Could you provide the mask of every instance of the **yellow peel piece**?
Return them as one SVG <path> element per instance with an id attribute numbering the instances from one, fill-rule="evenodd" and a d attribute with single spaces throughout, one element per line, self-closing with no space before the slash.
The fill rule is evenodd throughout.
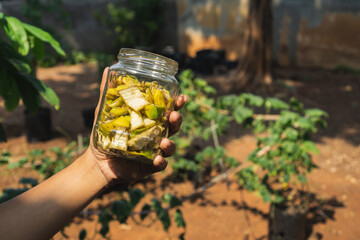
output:
<path id="1" fill-rule="evenodd" d="M 144 122 L 142 118 L 141 114 L 138 113 L 134 111 L 132 111 L 130 115 L 131 119 L 130 120 L 131 126 L 131 130 L 135 130 L 136 129 L 144 126 Z"/>
<path id="2" fill-rule="evenodd" d="M 127 106 L 131 107 L 133 110 L 138 111 L 142 109 L 147 105 L 150 104 L 145 98 L 142 94 L 140 90 L 135 86 L 133 86 L 126 89 L 120 90 L 119 92 L 120 94 L 124 100 Z"/>
<path id="3" fill-rule="evenodd" d="M 111 116 L 116 117 L 118 117 L 124 115 L 128 113 L 128 110 L 126 106 L 119 108 L 114 108 L 110 110 L 110 112 Z"/>

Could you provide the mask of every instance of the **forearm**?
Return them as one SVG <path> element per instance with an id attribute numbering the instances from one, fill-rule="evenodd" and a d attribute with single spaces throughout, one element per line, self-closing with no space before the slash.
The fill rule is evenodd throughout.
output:
<path id="1" fill-rule="evenodd" d="M 87 157 L 86 153 L 65 169 L 21 195 L 1 205 L 0 206 L 0 239 L 48 239 L 52 236 L 82 210 L 108 183 L 101 171 L 97 168 L 96 163 Z"/>

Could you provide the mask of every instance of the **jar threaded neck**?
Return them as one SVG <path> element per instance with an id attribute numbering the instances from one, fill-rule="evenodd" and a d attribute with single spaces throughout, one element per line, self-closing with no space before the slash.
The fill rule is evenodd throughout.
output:
<path id="1" fill-rule="evenodd" d="M 119 52 L 118 57 L 119 62 L 123 63 L 130 67 L 147 69 L 153 71 L 161 72 L 166 73 L 171 75 L 175 75 L 178 70 L 178 63 L 171 59 L 163 56 L 142 50 L 126 48 L 122 48 Z"/>

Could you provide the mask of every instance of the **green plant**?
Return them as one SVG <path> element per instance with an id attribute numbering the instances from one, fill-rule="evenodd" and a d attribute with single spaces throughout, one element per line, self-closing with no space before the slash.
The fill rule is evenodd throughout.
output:
<path id="1" fill-rule="evenodd" d="M 163 25 L 163 17 L 164 5 L 163 0 L 149 0 L 145 1 L 141 0 L 132 0 L 128 1 L 129 5 L 129 9 L 135 13 L 135 17 L 133 20 L 133 35 L 135 39 L 135 44 L 142 46 L 150 46 L 155 43 L 156 38 L 159 32 Z"/>
<path id="2" fill-rule="evenodd" d="M 69 30 L 71 29 L 71 22 L 70 15 L 67 9 L 65 8 L 62 0 L 48 0 L 44 1 L 40 0 L 25 0 L 20 8 L 20 12 L 22 16 L 26 22 L 42 29 L 48 32 L 57 39 L 66 50 L 67 53 L 70 47 L 68 42 L 64 39 L 62 37 L 58 30 L 48 24 L 49 20 L 54 21 L 58 24 L 61 24 L 64 29 Z M 64 57 L 56 54 L 55 55 L 53 50 L 49 48 L 45 47 L 44 51 L 46 54 L 40 59 L 31 59 L 34 64 L 36 63 L 38 66 L 45 67 L 50 67 L 54 65 L 59 62 L 64 61 Z"/>
<path id="3" fill-rule="evenodd" d="M 104 15 L 99 12 L 98 11 L 94 13 L 94 17 L 104 26 L 106 27 L 106 33 L 108 37 L 114 41 L 113 43 L 118 50 L 119 46 L 122 47 L 128 47 L 133 45 L 134 41 L 134 37 L 131 31 L 130 25 L 135 16 L 133 11 L 130 11 L 126 8 L 121 6 L 117 6 L 113 3 L 109 3 L 107 6 L 107 13 L 108 14 Z"/>
<path id="4" fill-rule="evenodd" d="M 327 113 L 318 109 L 305 109 L 302 103 L 292 97 L 288 103 L 276 98 L 264 98 L 248 93 L 222 96 L 215 99 L 210 96 L 216 91 L 209 86 L 206 81 L 196 78 L 191 71 L 184 71 L 179 77 L 181 88 L 184 94 L 188 95 L 190 99 L 188 104 L 183 108 L 184 119 L 180 134 L 174 137 L 179 149 L 175 155 L 171 164 L 175 172 L 198 171 L 204 167 L 204 162 L 209 161 L 212 166 L 221 165 L 221 160 L 226 167 L 232 167 L 237 164 L 233 159 L 226 156 L 226 152 L 220 145 L 217 135 L 223 135 L 230 125 L 235 123 L 251 130 L 256 134 L 261 133 L 258 137 L 257 147 L 248 157 L 251 166 L 242 170 L 237 174 L 240 185 L 250 191 L 258 193 L 265 202 L 289 204 L 295 203 L 294 197 L 302 185 L 306 183 L 306 177 L 316 166 L 311 159 L 311 153 L 319 153 L 311 137 L 319 128 L 327 126 L 324 118 L 328 117 Z M 214 147 L 199 147 L 194 151 L 191 147 L 200 140 L 207 141 L 212 135 Z M 195 152 L 189 157 L 189 151 Z M 255 114 L 260 111 L 266 114 Z"/>
<path id="5" fill-rule="evenodd" d="M 145 1 L 139 0 L 126 1 L 127 8 L 118 4 L 118 6 L 113 3 L 109 3 L 107 6 L 107 13 L 104 15 L 98 11 L 94 13 L 94 17 L 106 28 L 106 32 L 109 37 L 114 40 L 115 50 L 117 51 L 120 47 L 149 46 L 156 43 L 155 41 L 163 24 L 163 0 L 149 0 Z"/>
<path id="6" fill-rule="evenodd" d="M 44 42 L 49 43 L 54 50 L 61 55 L 65 56 L 64 52 L 61 48 L 59 43 L 48 33 L 34 26 L 22 22 L 15 17 L 7 16 L 0 12 L 0 26 L 7 41 L 0 39 L 0 61 L 1 65 L 0 72 L 0 95 L 4 98 L 5 106 L 8 111 L 14 110 L 18 105 L 21 98 L 24 104 L 31 112 L 35 112 L 41 104 L 40 96 L 57 109 L 60 105 L 59 100 L 54 91 L 34 76 L 34 70 L 30 62 L 29 57 L 33 56 L 37 59 L 41 59 L 44 55 Z M 6 140 L 5 135 L 0 135 L 0 140 Z M 1 126 L 0 133 L 4 131 Z"/>
<path id="7" fill-rule="evenodd" d="M 64 28 L 69 28 L 71 24 L 70 23 L 70 18 L 69 13 L 63 6 L 63 0 L 49 0 L 45 1 L 37 0 L 25 0 L 20 9 L 21 14 L 25 17 L 25 20 L 38 27 L 40 27 L 48 30 L 49 32 L 54 33 L 53 29 L 47 25 L 43 23 L 43 17 L 44 13 L 50 13 L 53 18 L 57 21 L 63 23 Z"/>
<path id="8" fill-rule="evenodd" d="M 257 192 L 262 198 L 266 202 L 289 204 L 291 202 L 295 203 L 294 197 L 299 187 L 306 183 L 306 177 L 316 166 L 311 159 L 311 153 L 317 154 L 318 150 L 311 138 L 311 134 L 316 132 L 318 126 L 326 126 L 324 119 L 327 115 L 324 111 L 317 109 L 304 109 L 302 104 L 298 100 L 292 99 L 289 104 L 282 102 L 274 102 L 274 99 L 266 99 L 261 106 L 276 108 L 281 111 L 276 120 L 267 124 L 265 129 L 266 135 L 258 137 L 257 148 L 248 156 L 248 160 L 254 165 L 250 167 L 242 170 L 238 173 L 239 183 L 247 189 L 247 190 Z M 249 120 L 254 122 L 258 125 L 265 126 L 265 120 L 261 118 L 254 119 L 252 115 Z"/>
<path id="9" fill-rule="evenodd" d="M 191 70 L 185 70 L 179 75 L 179 79 L 181 92 L 189 97 L 189 102 L 183 107 L 182 112 L 184 117 L 180 133 L 173 137 L 178 149 L 175 154 L 170 160 L 170 165 L 174 170 L 174 174 L 180 177 L 186 178 L 189 172 L 200 172 L 199 181 L 202 182 L 202 173 L 208 168 L 216 168 L 224 172 L 226 168 L 230 168 L 238 165 L 237 161 L 233 158 L 226 155 L 226 152 L 219 141 L 218 136 L 225 134 L 228 127 L 233 118 L 228 110 L 223 110 L 220 103 L 226 101 L 226 97 L 215 100 L 214 96 L 216 91 L 213 87 L 209 86 L 205 80 L 196 78 Z M 214 143 L 209 143 L 210 137 Z"/>

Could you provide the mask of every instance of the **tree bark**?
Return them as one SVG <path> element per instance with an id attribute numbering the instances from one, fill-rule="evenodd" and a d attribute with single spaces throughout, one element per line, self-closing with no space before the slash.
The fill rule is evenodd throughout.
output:
<path id="1" fill-rule="evenodd" d="M 249 0 L 250 4 L 249 13 L 247 21 L 247 25 L 242 43 L 243 45 L 240 54 L 240 61 L 235 74 L 234 88 L 239 89 L 249 88 L 254 89 L 259 87 L 264 88 L 269 88 L 272 82 L 271 65 L 271 53 L 272 31 L 272 0 Z"/>

